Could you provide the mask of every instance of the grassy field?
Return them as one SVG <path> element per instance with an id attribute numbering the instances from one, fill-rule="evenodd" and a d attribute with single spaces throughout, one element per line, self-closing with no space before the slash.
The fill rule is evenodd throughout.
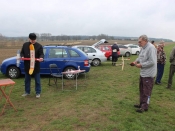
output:
<path id="1" fill-rule="evenodd" d="M 5 131 L 174 131 L 175 129 L 175 94 L 175 79 L 171 90 L 165 88 L 167 84 L 169 69 L 169 59 L 167 59 L 164 75 L 162 79 L 162 85 L 154 85 L 148 112 L 140 114 L 134 111 L 137 110 L 132 106 L 139 102 L 139 91 L 138 87 L 139 77 L 139 69 L 128 65 L 131 62 L 135 60 L 137 56 L 133 54 L 130 61 L 125 61 L 125 66 L 123 72 L 120 66 L 115 67 L 111 65 L 111 60 L 98 67 L 91 67 L 90 71 L 87 75 L 86 83 L 84 85 L 84 77 L 80 76 L 78 79 L 78 91 L 73 87 L 74 81 L 70 81 L 65 82 L 66 85 L 64 89 L 68 89 L 71 91 L 61 91 L 61 78 L 59 82 L 59 88 L 52 86 L 48 86 L 48 76 L 41 76 L 42 88 L 41 99 L 35 99 L 34 82 L 32 78 L 31 91 L 31 95 L 25 98 L 21 96 L 24 92 L 24 78 L 14 79 L 16 83 L 11 96 L 11 100 L 17 109 L 17 113 L 9 106 L 6 107 L 5 112 L 0 118 L 0 130 Z M 165 50 L 168 58 L 171 50 L 174 45 L 170 44 L 165 46 Z M 0 104 L 0 109 L 2 109 L 4 100 L 3 98 Z M 0 79 L 6 78 L 4 75 L 0 74 Z M 121 57 L 118 62 L 119 64 L 121 61 Z"/>

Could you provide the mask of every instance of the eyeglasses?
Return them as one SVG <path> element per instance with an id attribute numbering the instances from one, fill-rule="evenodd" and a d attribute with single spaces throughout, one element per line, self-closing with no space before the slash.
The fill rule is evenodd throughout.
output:
<path id="1" fill-rule="evenodd" d="M 143 41 L 138 41 L 138 43 L 141 43 Z"/>

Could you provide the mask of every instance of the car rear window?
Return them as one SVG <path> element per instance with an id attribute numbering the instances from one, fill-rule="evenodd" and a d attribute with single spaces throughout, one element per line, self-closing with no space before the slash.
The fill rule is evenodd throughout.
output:
<path id="1" fill-rule="evenodd" d="M 80 56 L 76 51 L 69 49 L 70 58 L 71 57 L 80 57 Z"/>

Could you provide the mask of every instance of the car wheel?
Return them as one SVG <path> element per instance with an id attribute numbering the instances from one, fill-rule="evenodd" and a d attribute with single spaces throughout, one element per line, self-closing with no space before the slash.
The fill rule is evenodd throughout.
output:
<path id="1" fill-rule="evenodd" d="M 12 79 L 15 79 L 19 77 L 20 75 L 20 71 L 17 67 L 13 66 L 12 66 L 8 68 L 7 72 L 7 76 Z"/>
<path id="2" fill-rule="evenodd" d="M 95 66 L 99 66 L 100 64 L 100 60 L 99 59 L 95 59 L 92 61 L 92 65 Z"/>
<path id="3" fill-rule="evenodd" d="M 69 79 L 73 79 L 75 76 L 75 74 L 64 74 L 64 78 Z M 73 67 L 68 67 L 63 71 L 65 72 L 69 70 L 70 71 L 71 70 L 75 70 L 75 68 Z"/>
<path id="4" fill-rule="evenodd" d="M 110 55 L 109 60 L 112 60 L 112 56 L 111 57 Z"/>
<path id="5" fill-rule="evenodd" d="M 139 55 L 139 51 L 138 52 L 137 50 L 136 55 Z"/>
<path id="6" fill-rule="evenodd" d="M 129 57 L 130 55 L 129 51 L 128 53 L 127 51 L 125 54 L 126 57 Z"/>

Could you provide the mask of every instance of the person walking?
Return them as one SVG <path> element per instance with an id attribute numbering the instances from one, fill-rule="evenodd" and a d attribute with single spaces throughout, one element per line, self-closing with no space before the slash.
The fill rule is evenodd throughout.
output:
<path id="1" fill-rule="evenodd" d="M 119 48 L 117 44 L 118 43 L 114 43 L 111 48 L 112 48 L 112 65 L 115 66 L 117 61 L 118 61 L 118 56 Z"/>
<path id="2" fill-rule="evenodd" d="M 156 79 L 155 84 L 160 85 L 161 84 L 161 80 L 164 72 L 164 68 L 166 61 L 166 55 L 164 51 L 164 47 L 161 41 L 159 45 L 158 44 L 157 53 L 157 75 Z"/>
<path id="3" fill-rule="evenodd" d="M 169 74 L 168 83 L 166 88 L 170 89 L 172 86 L 172 82 L 175 71 L 175 48 L 174 46 L 170 54 L 170 61 L 169 59 L 170 63 Z"/>
<path id="4" fill-rule="evenodd" d="M 142 47 L 142 48 L 138 57 L 135 61 L 131 63 L 131 65 L 135 65 L 135 67 L 140 68 L 140 78 L 139 83 L 140 99 L 140 103 L 135 105 L 133 106 L 140 109 L 135 110 L 137 111 L 135 112 L 143 113 L 143 112 L 148 110 L 148 108 L 152 91 L 154 83 L 154 78 L 156 74 L 157 64 L 157 51 L 155 47 L 149 42 L 148 41 L 148 37 L 145 35 L 141 35 L 138 40 L 139 46 Z"/>
<path id="5" fill-rule="evenodd" d="M 33 62 L 35 63 L 33 65 L 32 67 L 32 60 L 24 60 L 25 79 L 25 93 L 21 96 L 25 96 L 24 97 L 30 94 L 31 88 L 30 90 L 31 80 L 31 75 L 34 75 L 35 81 L 35 86 L 36 98 L 40 98 L 41 88 L 40 75 L 39 71 L 40 73 L 40 62 L 43 61 L 44 56 L 43 49 L 42 45 L 37 42 L 36 43 L 36 38 L 37 38 L 35 33 L 30 33 L 29 36 L 29 42 L 25 42 L 22 47 L 20 54 L 21 58 L 31 58 L 34 53 L 35 58 L 38 58 L 38 60 Z M 31 47 L 33 47 L 33 53 L 32 55 Z M 34 69 L 32 72 L 31 69 L 33 66 L 34 68 Z"/>

